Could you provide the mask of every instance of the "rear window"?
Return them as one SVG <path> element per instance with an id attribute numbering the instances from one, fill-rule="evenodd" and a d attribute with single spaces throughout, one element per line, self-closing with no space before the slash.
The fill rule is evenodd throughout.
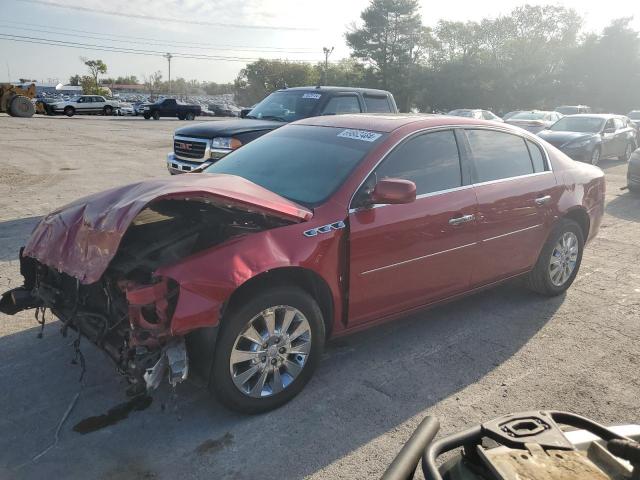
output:
<path id="1" fill-rule="evenodd" d="M 300 125 L 290 125 L 278 129 L 248 144 L 226 156 L 206 169 L 206 173 L 230 174 L 242 177 L 295 202 L 311 207 L 315 206 L 325 201 L 346 179 L 363 158 L 385 138 L 386 134 L 376 132 L 341 128 Z"/>
<path id="2" fill-rule="evenodd" d="M 480 183 L 490 181 L 524 175 L 533 173 L 533 166 L 525 140 L 521 137 L 506 133 L 487 130 L 466 130 L 474 161 L 476 173 L 476 182 Z"/>
<path id="3" fill-rule="evenodd" d="M 368 112 L 373 113 L 387 113 L 391 112 L 391 108 L 388 100 L 386 96 L 379 96 L 363 95 L 366 107 Z"/>

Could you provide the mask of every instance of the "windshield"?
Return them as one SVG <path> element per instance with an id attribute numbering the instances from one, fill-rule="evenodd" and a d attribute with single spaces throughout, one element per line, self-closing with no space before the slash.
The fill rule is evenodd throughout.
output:
<path id="1" fill-rule="evenodd" d="M 340 128 L 297 125 L 291 125 L 277 130 L 260 138 L 233 152 L 206 169 L 205 173 L 216 173 L 236 175 L 244 178 L 295 202 L 311 208 L 325 201 L 345 180 L 366 154 L 381 142 L 387 135 L 375 132 Z"/>
<path id="2" fill-rule="evenodd" d="M 289 91 L 279 91 L 271 94 L 255 106 L 247 116 L 247 118 L 274 120 L 285 122 L 292 122 L 304 118 L 310 117 L 322 96 L 321 92 Z"/>
<path id="3" fill-rule="evenodd" d="M 546 113 L 542 112 L 520 112 L 510 117 L 510 119 L 515 120 L 544 120 Z"/>
<path id="4" fill-rule="evenodd" d="M 600 131 L 604 124 L 605 120 L 600 118 L 586 117 L 566 117 L 561 119 L 551 126 L 548 130 L 559 131 L 563 131 L 587 133 L 596 133 Z"/>
<path id="5" fill-rule="evenodd" d="M 627 115 L 630 119 L 635 120 L 640 120 L 640 111 L 632 111 Z"/>
<path id="6" fill-rule="evenodd" d="M 560 113 L 564 115 L 571 115 L 580 113 L 579 108 L 577 107 L 567 106 L 563 106 L 565 107 L 557 107 L 555 111 Z"/>
<path id="7" fill-rule="evenodd" d="M 456 116 L 473 118 L 473 111 L 469 110 L 454 110 L 447 113 L 450 115 Z"/>

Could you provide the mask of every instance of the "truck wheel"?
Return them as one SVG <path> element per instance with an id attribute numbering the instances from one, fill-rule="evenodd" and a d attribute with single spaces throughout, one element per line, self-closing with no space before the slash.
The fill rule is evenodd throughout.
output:
<path id="1" fill-rule="evenodd" d="M 103 108 L 103 114 L 109 116 L 111 116 L 113 113 L 113 108 L 110 106 L 108 105 Z"/>
<path id="2" fill-rule="evenodd" d="M 75 114 L 75 108 L 71 106 L 68 106 L 64 108 L 64 113 L 66 116 L 71 117 Z"/>
<path id="3" fill-rule="evenodd" d="M 275 287 L 256 294 L 248 301 L 229 311 L 223 320 L 214 355 L 214 362 L 208 386 L 221 402 L 230 409 L 244 413 L 261 413 L 277 408 L 296 396 L 310 379 L 319 361 L 324 346 L 325 332 L 322 314 L 314 299 L 304 291 L 296 287 Z"/>
<path id="4" fill-rule="evenodd" d="M 159 120 L 160 116 L 158 112 L 156 111 L 155 113 L 154 111 L 152 116 L 154 120 Z"/>
<path id="5" fill-rule="evenodd" d="M 146 113 L 144 113 L 143 116 L 145 120 L 149 120 L 150 118 L 150 114 Z"/>
<path id="6" fill-rule="evenodd" d="M 185 120 L 185 116 L 183 114 L 179 114 L 178 113 L 177 118 L 182 121 L 183 120 Z"/>
<path id="7" fill-rule="evenodd" d="M 538 293 L 548 296 L 554 296 L 559 295 L 568 289 L 573 282 L 579 270 L 581 262 L 584 244 L 584 236 L 581 228 L 575 221 L 568 219 L 561 219 L 552 230 L 542 250 L 534 268 L 529 274 L 526 280 L 527 286 Z"/>
<path id="8" fill-rule="evenodd" d="M 27 118 L 32 116 L 35 112 L 35 108 L 33 104 L 30 99 L 26 97 L 21 95 L 17 95 L 11 100 L 10 105 L 9 112 L 12 116 L 16 117 Z"/>
<path id="9" fill-rule="evenodd" d="M 191 121 L 195 119 L 195 114 L 192 112 L 188 112 L 185 117 L 187 121 Z"/>

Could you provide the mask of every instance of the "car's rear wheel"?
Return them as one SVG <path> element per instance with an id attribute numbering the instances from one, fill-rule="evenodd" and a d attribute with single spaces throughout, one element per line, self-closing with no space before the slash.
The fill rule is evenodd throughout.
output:
<path id="1" fill-rule="evenodd" d="M 187 121 L 191 121 L 195 119 L 195 114 L 193 112 L 190 112 L 186 113 L 185 117 Z"/>
<path id="2" fill-rule="evenodd" d="M 318 363 L 324 346 L 325 332 L 322 314 L 315 300 L 301 289 L 294 287 L 277 287 L 254 295 L 251 300 L 225 314 L 216 347 L 214 363 L 210 380 L 210 388 L 220 401 L 229 408 L 244 413 L 261 413 L 281 406 L 299 393 L 311 377 Z"/>
<path id="3" fill-rule="evenodd" d="M 155 111 L 156 112 L 153 112 L 152 116 L 154 120 L 159 120 L 160 116 L 159 112 Z"/>
<path id="4" fill-rule="evenodd" d="M 568 219 L 561 219 L 551 232 L 541 252 L 534 268 L 527 277 L 527 284 L 529 288 L 541 294 L 549 296 L 559 295 L 568 289 L 573 282 L 579 270 L 581 262 L 584 244 L 584 236 L 581 228 L 575 221 Z"/>
<path id="5" fill-rule="evenodd" d="M 149 120 L 151 117 L 149 113 L 144 113 L 143 116 L 145 120 Z"/>
<path id="6" fill-rule="evenodd" d="M 628 142 L 625 148 L 625 150 L 622 156 L 618 157 L 620 161 L 629 161 L 630 158 L 633 152 L 633 146 L 631 142 Z"/>
<path id="7" fill-rule="evenodd" d="M 598 165 L 601 157 L 601 152 L 600 147 L 595 147 L 591 154 L 590 159 L 590 163 L 593 165 Z"/>
<path id="8" fill-rule="evenodd" d="M 75 114 L 75 110 L 73 107 L 69 106 L 68 106 L 64 108 L 64 114 L 69 117 L 71 117 Z"/>
<path id="9" fill-rule="evenodd" d="M 108 105 L 104 107 L 103 110 L 104 115 L 109 116 L 111 116 L 113 112 L 113 108 L 110 106 Z"/>
<path id="10" fill-rule="evenodd" d="M 183 114 L 179 113 L 177 116 L 180 121 L 185 120 L 185 116 Z"/>

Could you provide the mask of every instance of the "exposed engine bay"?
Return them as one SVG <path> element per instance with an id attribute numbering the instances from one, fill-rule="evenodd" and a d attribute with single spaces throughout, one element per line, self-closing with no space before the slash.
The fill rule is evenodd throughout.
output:
<path id="1" fill-rule="evenodd" d="M 205 198 L 161 199 L 149 204 L 137 215 L 124 234 L 115 256 L 98 282 L 83 284 L 78 279 L 44 264 L 33 258 L 20 254 L 21 272 L 25 280 L 24 286 L 5 293 L 0 304 L 0 311 L 10 314 L 29 308 L 48 309 L 63 322 L 62 332 L 65 336 L 69 329 L 78 332 L 102 349 L 113 359 L 120 373 L 125 374 L 132 385 L 131 394 L 157 387 L 168 370 L 170 383 L 174 384 L 185 379 L 188 373 L 188 360 L 184 337 L 172 336 L 171 321 L 180 293 L 179 285 L 173 279 L 154 275 L 156 269 L 240 236 L 286 225 L 288 221 L 263 214 L 212 203 Z"/>

